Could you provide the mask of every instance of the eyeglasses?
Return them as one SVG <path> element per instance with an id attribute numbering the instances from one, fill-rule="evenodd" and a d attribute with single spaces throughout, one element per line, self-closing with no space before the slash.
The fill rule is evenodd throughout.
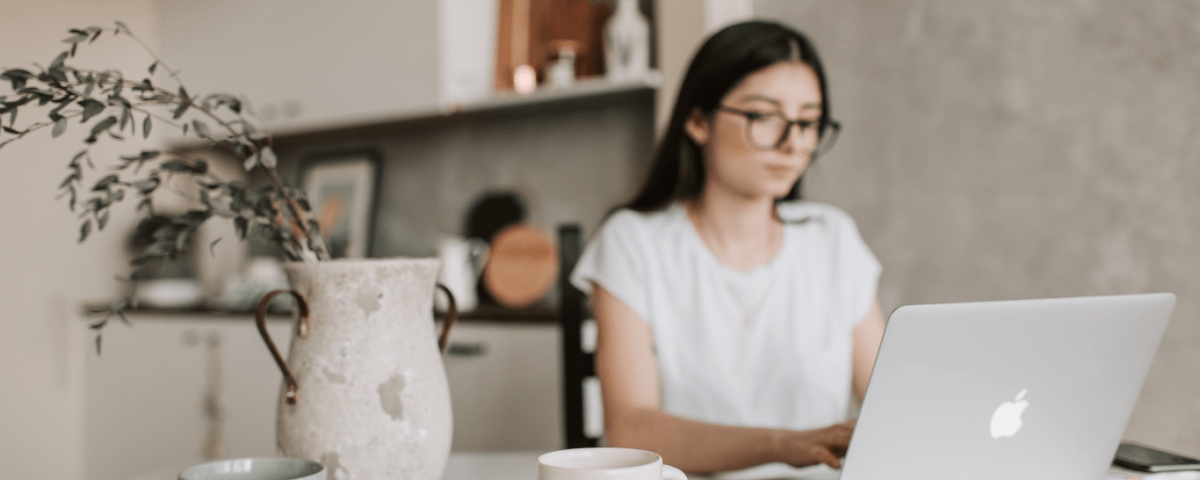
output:
<path id="1" fill-rule="evenodd" d="M 790 120 L 778 112 L 765 113 L 741 110 L 719 105 L 718 110 L 736 114 L 745 117 L 747 121 L 746 132 L 746 138 L 753 147 L 760 150 L 773 150 L 778 148 L 787 140 L 793 125 L 799 126 L 799 135 L 806 137 L 816 134 L 815 144 L 812 153 L 813 158 L 826 154 L 833 147 L 841 128 L 840 123 L 832 119 L 820 120 Z"/>

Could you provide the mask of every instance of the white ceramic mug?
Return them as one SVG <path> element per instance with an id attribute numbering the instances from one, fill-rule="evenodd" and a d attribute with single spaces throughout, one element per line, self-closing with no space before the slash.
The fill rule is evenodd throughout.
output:
<path id="1" fill-rule="evenodd" d="M 538 480 L 687 480 L 685 474 L 678 469 L 664 464 L 660 456 L 652 452 L 642 450 L 623 448 L 602 447 L 562 450 L 541 455 L 538 459 Z"/>
<path id="2" fill-rule="evenodd" d="M 488 243 L 480 238 L 463 238 L 446 235 L 438 242 L 437 251 L 442 264 L 437 281 L 448 288 L 454 296 L 459 311 L 469 311 L 477 306 L 476 283 L 488 255 Z M 449 307 L 444 296 L 438 294 L 435 298 L 435 306 L 443 312 Z"/>
<path id="3" fill-rule="evenodd" d="M 320 463 L 297 458 L 275 457 L 249 458 L 221 460 L 194 466 L 179 473 L 178 480 L 326 480 L 327 476 L 326 469 Z"/>

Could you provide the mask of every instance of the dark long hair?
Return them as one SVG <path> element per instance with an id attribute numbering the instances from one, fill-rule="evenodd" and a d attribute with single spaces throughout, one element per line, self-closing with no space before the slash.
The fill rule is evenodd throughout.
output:
<path id="1" fill-rule="evenodd" d="M 818 78 L 823 106 L 819 132 L 824 131 L 824 124 L 830 117 L 830 102 L 826 89 L 826 78 L 815 48 L 802 33 L 781 24 L 763 21 L 748 21 L 729 26 L 712 35 L 695 54 L 683 80 L 665 133 L 654 154 L 651 168 L 644 184 L 634 198 L 622 207 L 644 212 L 660 210 L 676 200 L 696 198 L 702 192 L 706 175 L 701 148 L 685 133 L 685 124 L 697 108 L 705 115 L 712 115 L 723 99 L 740 81 L 753 72 L 784 61 L 800 61 L 810 66 Z M 801 177 L 782 200 L 800 199 Z"/>

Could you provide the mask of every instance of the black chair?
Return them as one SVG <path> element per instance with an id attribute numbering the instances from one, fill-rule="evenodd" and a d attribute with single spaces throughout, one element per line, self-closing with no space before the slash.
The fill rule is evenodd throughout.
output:
<path id="1" fill-rule="evenodd" d="M 558 230 L 560 258 L 560 275 L 559 279 L 561 336 L 562 340 L 564 418 L 566 448 L 596 447 L 599 439 L 587 436 L 585 429 L 585 407 L 584 382 L 595 375 L 593 354 L 583 349 L 582 334 L 585 319 L 590 318 L 585 295 L 570 283 L 569 278 L 583 250 L 582 232 L 578 224 L 560 225 Z"/>

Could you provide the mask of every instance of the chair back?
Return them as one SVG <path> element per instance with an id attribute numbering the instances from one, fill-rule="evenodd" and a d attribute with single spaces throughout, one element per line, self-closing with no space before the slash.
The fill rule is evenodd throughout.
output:
<path id="1" fill-rule="evenodd" d="M 581 227 L 575 223 L 559 226 L 558 232 L 560 263 L 559 289 L 560 295 L 560 318 L 562 345 L 563 370 L 564 419 L 566 448 L 584 448 L 597 446 L 598 440 L 585 434 L 585 403 L 584 384 L 595 375 L 593 353 L 584 350 L 582 337 L 585 318 L 590 318 L 585 295 L 570 283 L 570 276 L 583 250 Z"/>

